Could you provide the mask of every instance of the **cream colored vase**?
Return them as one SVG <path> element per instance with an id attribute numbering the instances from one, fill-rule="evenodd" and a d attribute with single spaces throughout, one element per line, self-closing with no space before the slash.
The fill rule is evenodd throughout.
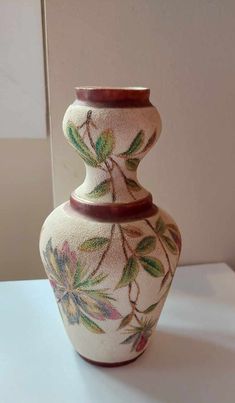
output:
<path id="1" fill-rule="evenodd" d="M 144 88 L 108 88 L 87 87 L 76 89 L 77 99 L 67 110 L 64 117 L 63 126 L 65 137 L 83 159 L 86 166 L 86 179 L 71 195 L 70 200 L 57 207 L 44 222 L 40 238 L 40 253 L 48 277 L 54 292 L 66 331 L 76 351 L 84 358 L 94 363 L 109 366 L 125 364 L 137 358 L 147 347 L 154 331 L 173 278 L 181 249 L 181 237 L 176 224 L 166 212 L 153 204 L 151 194 L 138 182 L 136 172 L 141 160 L 154 144 L 160 135 L 161 123 L 158 111 L 149 101 L 149 90 Z M 154 170 L 150 170 L 150 174 L 154 176 Z"/>

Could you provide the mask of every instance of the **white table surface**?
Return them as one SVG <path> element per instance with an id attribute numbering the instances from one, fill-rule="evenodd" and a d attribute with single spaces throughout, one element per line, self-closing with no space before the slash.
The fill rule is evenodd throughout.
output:
<path id="1" fill-rule="evenodd" d="M 47 280 L 4 282 L 0 284 L 0 403 L 94 403 L 98 402 L 147 403 L 153 402 L 176 403 L 235 403 L 235 275 L 226 264 L 211 264 L 178 268 L 176 275 L 150 348 L 135 362 L 127 366 L 116 368 L 105 368 L 93 366 L 84 361 L 76 354 L 65 333 L 52 291 Z"/>

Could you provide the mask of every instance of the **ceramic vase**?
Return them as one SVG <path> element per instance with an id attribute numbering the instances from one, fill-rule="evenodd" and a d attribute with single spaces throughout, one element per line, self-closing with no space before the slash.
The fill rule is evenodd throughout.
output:
<path id="1" fill-rule="evenodd" d="M 85 180 L 71 195 L 70 200 L 57 207 L 46 219 L 42 228 L 40 239 L 40 254 L 55 296 L 66 331 L 76 351 L 84 358 L 94 363 L 108 366 L 121 365 L 133 361 L 145 351 L 154 332 L 174 275 L 181 248 L 181 239 L 179 229 L 168 213 L 152 203 L 152 195 L 137 180 L 137 169 L 140 162 L 153 146 L 159 137 L 161 129 L 161 121 L 158 111 L 149 101 L 150 90 L 146 88 L 110 88 L 84 87 L 76 89 L 77 100 L 67 108 L 63 122 L 63 128 L 66 139 L 84 161 L 86 168 Z"/>

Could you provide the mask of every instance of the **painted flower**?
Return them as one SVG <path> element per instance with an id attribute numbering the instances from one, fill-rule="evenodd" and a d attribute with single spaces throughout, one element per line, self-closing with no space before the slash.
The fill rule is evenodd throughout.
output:
<path id="1" fill-rule="evenodd" d="M 130 335 L 120 344 L 132 344 L 131 351 L 142 352 L 146 346 L 148 342 L 149 337 L 152 335 L 153 329 L 154 329 L 156 325 L 156 321 L 152 319 L 145 319 L 141 318 L 139 325 L 140 326 L 132 326 L 128 329 L 127 329 L 126 333 L 130 333 Z"/>
<path id="2" fill-rule="evenodd" d="M 46 269 L 49 280 L 53 288 L 57 301 L 62 308 L 70 324 L 81 323 L 89 330 L 95 333 L 105 333 L 91 318 L 102 321 L 109 319 L 113 320 L 122 318 L 120 314 L 110 301 L 115 301 L 108 293 L 108 288 L 101 289 L 96 287 L 108 276 L 102 273 L 96 275 L 92 275 L 88 273 L 79 260 L 75 251 L 71 251 L 67 241 L 64 242 L 61 248 L 57 247 L 53 248 L 51 238 L 47 244 L 44 254 L 44 258 L 46 263 Z"/>

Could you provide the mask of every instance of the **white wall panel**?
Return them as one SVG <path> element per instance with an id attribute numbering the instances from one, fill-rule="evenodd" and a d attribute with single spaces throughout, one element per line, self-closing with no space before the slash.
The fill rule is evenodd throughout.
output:
<path id="1" fill-rule="evenodd" d="M 83 180 L 84 172 L 83 162 L 64 140 L 61 128 L 62 118 L 66 107 L 74 98 L 74 86 L 82 85 L 127 86 L 150 86 L 152 102 L 158 106 L 162 117 L 163 127 L 162 137 L 154 150 L 145 158 L 140 167 L 140 181 L 152 192 L 156 202 L 167 209 L 174 216 L 182 231 L 183 239 L 183 251 L 181 263 L 192 263 L 224 261 L 235 265 L 235 179 L 235 145 L 234 122 L 235 96 L 235 54 L 234 49 L 235 27 L 235 2 L 231 0 L 127 0 L 123 1 L 105 0 L 48 0 L 47 5 L 47 18 L 52 135 L 54 198 L 56 205 L 67 199 L 71 191 Z"/>
<path id="2" fill-rule="evenodd" d="M 41 4 L 40 0 L 9 0 L 0 2 L 0 138 L 46 138 L 46 112 L 43 49 L 42 22 L 41 15 Z"/>

